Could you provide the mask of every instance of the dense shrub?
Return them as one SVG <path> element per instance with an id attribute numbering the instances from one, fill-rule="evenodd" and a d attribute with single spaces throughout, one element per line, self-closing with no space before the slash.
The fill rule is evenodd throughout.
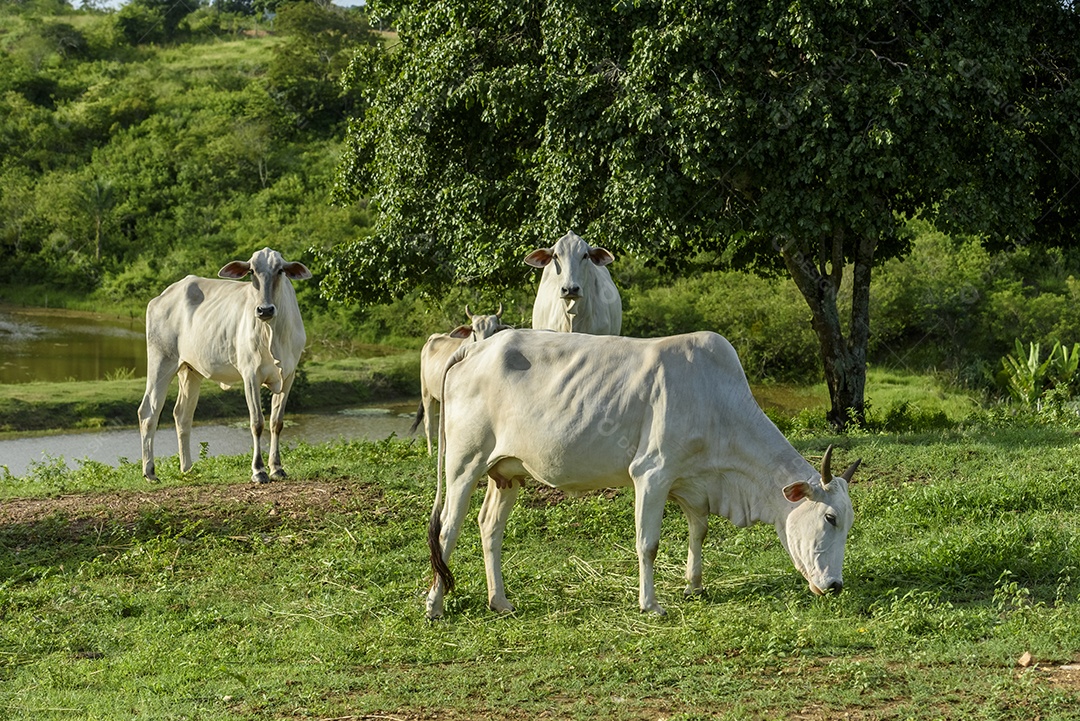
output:
<path id="1" fill-rule="evenodd" d="M 712 271 L 697 277 L 679 280 L 668 285 L 624 293 L 624 334 L 641 336 L 660 336 L 702 330 L 712 330 L 726 337 L 736 349 L 747 373 L 753 379 L 809 380 L 821 377 L 817 340 L 811 327 L 809 309 L 792 282 L 785 278 L 764 278 L 737 271 Z"/>
<path id="2" fill-rule="evenodd" d="M 917 220 L 909 225 L 913 235 L 910 255 L 902 259 L 888 261 L 877 270 L 871 288 L 871 357 L 881 362 L 922 370 L 928 368 L 949 369 L 960 382 L 991 387 L 1001 357 L 1012 350 L 1017 336 L 1051 347 L 1056 340 L 1068 344 L 1080 340 L 1080 256 L 1059 250 L 1018 247 L 992 254 L 975 238 L 954 239 L 933 230 Z"/>

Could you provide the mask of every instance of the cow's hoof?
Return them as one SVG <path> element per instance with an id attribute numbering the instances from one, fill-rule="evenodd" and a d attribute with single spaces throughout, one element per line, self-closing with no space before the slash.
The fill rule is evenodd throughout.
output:
<path id="1" fill-rule="evenodd" d="M 697 598 L 701 597 L 705 593 L 702 587 L 687 586 L 683 593 L 685 598 Z"/>
<path id="2" fill-rule="evenodd" d="M 282 481 L 287 479 L 288 477 L 286 473 L 283 469 L 277 469 L 272 472 L 269 477 L 271 481 Z"/>
<path id="3" fill-rule="evenodd" d="M 512 613 L 516 611 L 516 607 L 507 601 L 504 601 L 500 603 L 489 602 L 488 606 L 490 610 L 497 613 L 506 614 Z"/>
<path id="4" fill-rule="evenodd" d="M 144 478 L 148 481 L 152 482 L 157 483 L 159 480 L 155 473 L 152 472 L 148 473 L 144 473 Z"/>
<path id="5" fill-rule="evenodd" d="M 658 616 L 666 616 L 666 610 L 658 604 L 655 604 L 649 607 L 640 609 L 641 613 L 645 614 L 646 613 L 652 614 Z"/>
<path id="6" fill-rule="evenodd" d="M 252 476 L 252 483 L 259 484 L 266 484 L 271 482 L 271 478 L 264 471 L 260 471 Z"/>

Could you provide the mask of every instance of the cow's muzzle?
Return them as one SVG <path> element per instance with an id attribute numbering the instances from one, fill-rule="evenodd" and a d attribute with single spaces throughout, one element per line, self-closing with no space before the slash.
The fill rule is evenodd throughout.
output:
<path id="1" fill-rule="evenodd" d="M 835 596 L 840 594 L 843 588 L 843 582 L 839 580 L 835 580 L 827 585 L 825 588 L 820 588 L 811 582 L 809 584 L 811 590 L 815 595 L 824 596 Z"/>
<path id="2" fill-rule="evenodd" d="M 259 319 L 264 321 L 272 319 L 275 315 L 276 311 L 276 307 L 273 305 L 261 305 L 256 307 L 256 314 Z"/>

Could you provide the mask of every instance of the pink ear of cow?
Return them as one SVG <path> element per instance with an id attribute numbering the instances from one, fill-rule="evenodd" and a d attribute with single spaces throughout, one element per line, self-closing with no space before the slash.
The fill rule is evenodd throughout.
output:
<path id="1" fill-rule="evenodd" d="M 809 482 L 803 481 L 797 481 L 784 487 L 783 492 L 788 501 L 797 502 L 812 495 L 812 488 Z"/>
<path id="2" fill-rule="evenodd" d="M 312 278 L 312 274 L 308 268 L 303 264 L 299 262 L 288 262 L 283 267 L 287 277 L 291 280 L 300 280 Z"/>
<path id="3" fill-rule="evenodd" d="M 462 325 L 464 326 L 459 326 L 452 331 L 451 330 L 450 336 L 454 338 L 466 338 L 470 337 L 473 331 L 471 327 Z"/>
<path id="4" fill-rule="evenodd" d="M 218 273 L 219 277 L 237 279 L 242 278 L 250 272 L 250 264 L 245 261 L 232 261 L 220 269 Z"/>
<path id="5" fill-rule="evenodd" d="M 553 258 L 552 250 L 547 248 L 543 248 L 531 252 L 524 260 L 525 263 L 533 267 L 542 268 L 548 265 Z"/>
<path id="6" fill-rule="evenodd" d="M 603 248 L 597 247 L 591 249 L 589 253 L 590 258 L 595 265 L 600 266 L 606 266 L 614 261 L 614 255 L 609 251 Z"/>

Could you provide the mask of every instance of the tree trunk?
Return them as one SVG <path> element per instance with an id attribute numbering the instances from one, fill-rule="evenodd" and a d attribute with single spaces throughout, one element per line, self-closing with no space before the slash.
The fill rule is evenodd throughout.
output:
<path id="1" fill-rule="evenodd" d="M 843 430 L 851 423 L 862 424 L 865 420 L 866 360 L 869 336 L 869 290 L 872 263 L 877 242 L 875 238 L 859 238 L 856 249 L 853 270 L 853 286 L 848 337 L 845 337 L 837 297 L 843 275 L 843 235 L 838 233 L 832 238 L 821 241 L 818 254 L 813 252 L 809 243 L 792 240 L 781 240 L 778 245 L 790 274 L 807 302 L 812 314 L 812 326 L 818 339 L 831 405 L 826 417 L 833 429 Z"/>

